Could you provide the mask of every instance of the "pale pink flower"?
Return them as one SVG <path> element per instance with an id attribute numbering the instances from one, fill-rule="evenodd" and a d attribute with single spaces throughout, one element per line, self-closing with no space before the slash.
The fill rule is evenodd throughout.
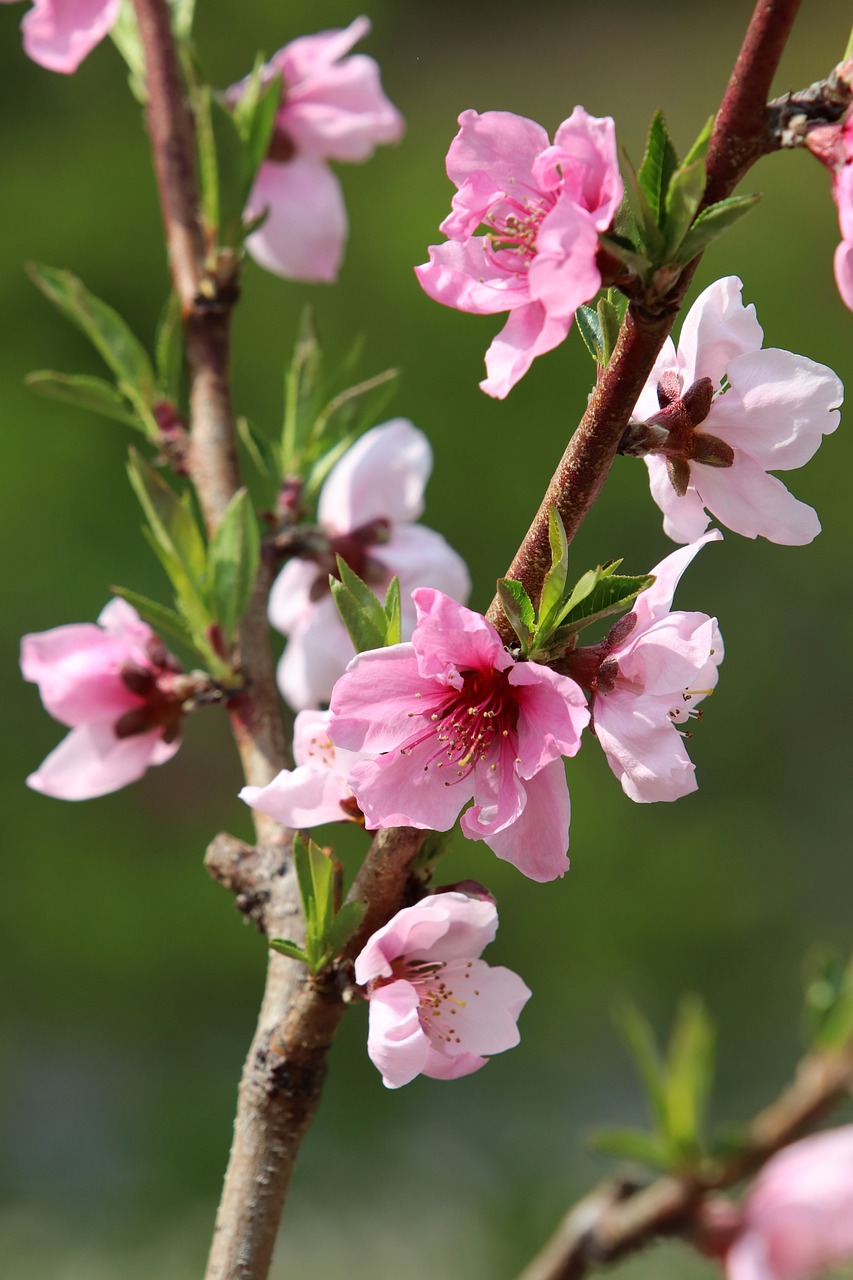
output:
<path id="1" fill-rule="evenodd" d="M 463 311 L 486 314 L 510 311 L 508 320 L 486 354 L 487 377 L 480 385 L 488 394 L 502 399 L 529 368 L 534 358 L 554 348 L 567 337 L 577 306 L 591 299 L 602 285 L 596 261 L 600 233 L 609 228 L 624 191 L 618 168 L 613 120 L 589 116 L 579 105 L 557 130 L 553 146 L 541 125 L 513 113 L 464 111 L 459 118 L 460 129 L 447 155 L 447 174 L 458 190 L 452 201 L 452 212 L 440 226 L 449 241 L 429 248 L 430 262 L 415 269 L 422 287 L 434 300 Z M 474 234 L 482 223 L 487 228 L 484 235 Z"/>
<path id="2" fill-rule="evenodd" d="M 157 637 L 127 602 L 115 598 L 102 611 L 96 624 L 73 624 L 22 637 L 21 666 L 26 679 L 37 683 L 44 706 L 52 716 L 72 730 L 26 781 L 33 789 L 61 799 L 78 800 L 110 793 L 140 778 L 149 766 L 163 764 L 178 750 L 181 717 L 180 669 Z"/>
<path id="3" fill-rule="evenodd" d="M 853 1260 L 853 1124 L 808 1137 L 781 1150 L 765 1165 L 749 1191 L 743 1205 L 743 1228 L 725 1257 L 727 1280 L 814 1280 Z"/>
<path id="4" fill-rule="evenodd" d="M 348 780 L 370 829 L 400 825 L 440 831 L 451 829 L 464 805 L 473 797 L 474 803 L 462 816 L 461 829 L 466 838 L 485 841 L 492 851 L 534 880 L 547 881 L 568 870 L 569 797 L 562 757 L 576 755 L 589 715 L 584 694 L 574 681 L 534 662 L 515 662 L 488 621 L 435 590 L 420 589 L 413 594 L 419 620 L 411 642 L 357 655 L 337 684 L 332 694 L 330 736 L 336 745 L 377 755 L 378 759 L 354 765 Z"/>
<path id="5" fill-rule="evenodd" d="M 273 55 L 266 69 L 269 77 L 279 72 L 283 78 L 284 90 L 268 159 L 262 164 L 247 207 L 248 218 L 269 210 L 264 224 L 246 240 L 247 249 L 261 266 L 282 277 L 312 282 L 332 282 L 337 278 L 347 233 L 347 219 L 341 188 L 327 161 L 355 163 L 369 159 L 377 145 L 399 141 L 405 128 L 401 116 L 382 91 L 377 63 L 367 55 L 344 55 L 371 30 L 368 19 L 360 16 L 347 29 L 326 31 L 294 40 Z"/>
<path id="6" fill-rule="evenodd" d="M 416 522 L 424 510 L 424 490 L 432 468 L 432 453 L 426 436 L 405 419 L 396 419 L 365 432 L 331 469 L 319 494 L 318 517 L 322 544 L 314 559 L 291 558 L 284 566 L 272 588 L 269 603 L 270 621 L 290 639 L 278 667 L 278 681 L 282 694 L 296 710 L 328 703 L 334 684 L 354 654 L 354 648 L 329 591 L 328 574 L 336 571 L 336 552 L 382 597 L 395 574 L 400 579 L 403 637 L 410 636 L 416 621 L 410 592 L 417 586 L 433 586 L 464 602 L 468 597 L 471 582 L 464 561 L 439 534 Z"/>
<path id="7" fill-rule="evenodd" d="M 607 641 L 593 648 L 596 670 L 590 682 L 593 689 L 592 725 L 610 766 L 628 797 L 638 802 L 671 801 L 696 790 L 695 768 L 688 756 L 679 725 L 696 715 L 697 704 L 715 688 L 724 650 L 716 620 L 702 613 L 671 611 L 673 595 L 681 575 L 703 545 L 722 536 L 716 529 L 687 547 L 675 551 L 652 570 L 656 582 L 638 596 L 631 613 L 614 626 Z"/>
<path id="8" fill-rule="evenodd" d="M 349 771 L 357 761 L 364 758 L 363 754 L 335 747 L 327 734 L 331 711 L 303 710 L 296 717 L 294 726 L 293 753 L 295 769 L 281 771 L 266 787 L 246 786 L 238 794 L 248 805 L 290 828 L 308 828 L 328 822 L 358 819 L 360 815 L 348 782 Z"/>
<path id="9" fill-rule="evenodd" d="M 504 967 L 492 967 L 478 958 L 497 932 L 498 918 L 494 903 L 457 892 L 440 892 L 402 910 L 371 937 L 355 961 L 355 982 L 366 987 L 369 1004 L 368 1053 L 388 1088 L 398 1088 L 420 1075 L 449 1080 L 473 1073 L 486 1063 L 488 1056 L 513 1047 L 519 1042 L 517 1019 L 531 992 L 517 975 Z"/>
<path id="10" fill-rule="evenodd" d="M 45 68 L 66 74 L 73 73 L 88 54 L 108 33 L 118 18 L 121 0 L 34 0 L 32 7 L 25 15 L 22 22 L 25 51 L 30 58 Z M 15 3 L 17 0 L 0 0 L 0 3 Z"/>
<path id="11" fill-rule="evenodd" d="M 741 301 L 742 281 L 733 276 L 716 281 L 699 296 L 683 323 L 677 352 L 669 338 L 635 407 L 634 418 L 646 422 L 675 413 L 697 383 L 706 380 L 710 409 L 686 444 L 701 454 L 702 437 L 711 438 L 707 453 L 717 465 L 689 458 L 689 483 L 681 497 L 675 489 L 662 451 L 646 454 L 652 495 L 664 514 L 664 531 L 677 542 L 692 542 L 709 526 L 709 512 L 730 529 L 750 538 L 761 536 L 783 545 L 808 544 L 821 530 L 815 510 L 794 498 L 779 479 L 767 472 L 797 469 L 813 456 L 825 435 L 836 430 L 844 389 L 834 371 L 805 357 L 774 348 L 762 349 L 763 333 L 752 305 L 745 307 Z M 730 465 L 721 465 L 720 453 L 728 451 Z M 675 448 L 676 457 L 688 456 Z"/>

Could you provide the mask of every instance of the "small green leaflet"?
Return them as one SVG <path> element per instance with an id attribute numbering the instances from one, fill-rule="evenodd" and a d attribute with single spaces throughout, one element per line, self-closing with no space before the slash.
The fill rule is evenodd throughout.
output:
<path id="1" fill-rule="evenodd" d="M 39 370 L 26 375 L 25 382 L 31 389 L 42 395 L 106 417 L 146 432 L 146 426 L 113 384 L 95 376 L 85 375 L 69 375 L 47 370 Z"/>
<path id="2" fill-rule="evenodd" d="M 337 559 L 339 579 L 330 574 L 329 584 L 338 611 L 350 635 L 357 653 L 399 643 L 400 631 L 400 591 L 398 578 L 394 578 L 390 584 L 383 604 L 339 555 Z"/>
<path id="3" fill-rule="evenodd" d="M 340 891 L 340 867 L 311 838 L 306 842 L 296 833 L 293 843 L 293 853 L 306 927 L 305 946 L 301 947 L 290 940 L 270 939 L 270 947 L 307 965 L 314 976 L 327 967 L 357 929 L 366 911 L 365 903 L 354 901 L 338 906 Z"/>
<path id="4" fill-rule="evenodd" d="M 243 487 L 231 499 L 208 548 L 209 579 L 213 611 L 227 643 L 231 642 L 238 623 L 248 604 L 257 574 L 260 552 L 260 536 L 257 519 L 247 490 Z"/>

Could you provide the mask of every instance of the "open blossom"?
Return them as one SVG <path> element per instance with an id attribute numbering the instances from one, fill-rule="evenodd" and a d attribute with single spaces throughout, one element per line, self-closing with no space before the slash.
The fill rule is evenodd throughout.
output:
<path id="1" fill-rule="evenodd" d="M 471 582 L 463 560 L 438 533 L 416 523 L 424 508 L 424 490 L 432 468 L 432 453 L 426 437 L 408 421 L 399 418 L 365 432 L 331 469 L 318 498 L 319 547 L 312 559 L 293 557 L 285 564 L 272 589 L 268 608 L 272 624 L 290 638 L 278 668 L 278 684 L 285 699 L 298 710 L 329 701 L 334 684 L 354 654 L 354 646 L 333 602 L 328 583 L 329 573 L 337 573 L 335 557 L 338 553 L 381 598 L 395 575 L 400 579 L 403 637 L 410 637 L 416 618 L 409 593 L 417 586 L 433 586 L 462 601 L 467 600 Z"/>
<path id="2" fill-rule="evenodd" d="M 397 913 L 385 926 L 373 934 L 355 961 L 355 981 L 366 988 L 369 1005 L 368 1053 L 389 1088 L 399 1088 L 420 1074 L 447 1080 L 470 1074 L 484 1065 L 489 1055 L 514 1047 L 519 1041 L 517 1019 L 531 992 L 517 975 L 504 967 L 491 967 L 478 957 L 497 932 L 498 920 L 495 904 L 454 891 L 434 894 Z"/>
<path id="3" fill-rule="evenodd" d="M 25 15 L 22 22 L 25 51 L 30 58 L 47 69 L 68 74 L 73 73 L 88 54 L 108 33 L 118 18 L 121 0 L 34 0 L 32 7 Z M 15 3 L 17 0 L 0 0 L 0 3 Z"/>
<path id="4" fill-rule="evenodd" d="M 589 714 L 583 692 L 573 680 L 534 662 L 515 662 L 488 621 L 435 590 L 414 591 L 418 620 L 411 642 L 357 655 L 337 684 L 332 694 L 330 736 L 337 746 L 376 754 L 378 758 L 355 764 L 348 778 L 369 829 L 406 824 L 428 830 L 448 831 L 469 799 L 475 802 L 462 816 L 461 827 L 466 838 L 485 841 L 497 856 L 512 863 L 533 880 L 548 881 L 568 870 L 569 797 L 562 757 L 576 754 Z"/>
<path id="5" fill-rule="evenodd" d="M 716 281 L 703 292 L 691 308 L 682 327 L 678 350 L 668 338 L 635 408 L 634 418 L 653 426 L 660 439 L 645 456 L 653 498 L 664 513 L 664 531 L 677 542 L 692 542 L 708 527 L 708 511 L 724 525 L 749 538 L 760 536 L 784 545 L 806 545 L 821 531 L 815 510 L 794 498 L 779 479 L 767 472 L 799 468 L 813 456 L 825 435 L 836 430 L 844 387 L 832 370 L 807 358 L 780 349 L 762 349 L 763 333 L 752 305 L 745 307 L 741 299 L 742 282 L 733 276 Z"/>
<path id="6" fill-rule="evenodd" d="M 27 781 L 31 788 L 61 799 L 78 800 L 110 793 L 140 778 L 149 766 L 165 763 L 178 750 L 182 704 L 180 668 L 153 632 L 125 600 L 113 599 L 102 611 L 96 624 L 72 624 L 22 637 L 21 668 L 26 679 L 37 683 L 43 703 L 51 715 L 72 730 Z"/>
<path id="7" fill-rule="evenodd" d="M 534 358 L 556 347 L 567 336 L 577 307 L 591 299 L 602 285 L 596 261 L 599 233 L 609 228 L 623 193 L 616 152 L 614 124 L 610 118 L 594 118 L 579 105 L 557 130 L 553 146 L 540 124 L 509 112 L 467 110 L 459 116 L 460 129 L 447 155 L 447 174 L 458 190 L 452 201 L 452 211 L 440 228 L 449 241 L 429 249 L 429 262 L 415 270 L 422 287 L 434 299 L 456 309 L 479 314 L 511 313 L 486 355 L 487 378 L 479 385 L 489 394 L 502 399 L 529 368 Z M 485 234 L 473 234 L 484 224 Z"/>
<path id="8" fill-rule="evenodd" d="M 593 688 L 592 725 L 610 766 L 628 796 L 638 802 L 671 801 L 696 790 L 695 767 L 688 757 L 683 737 L 677 726 L 695 716 L 697 704 L 715 688 L 724 651 L 716 619 L 694 612 L 671 611 L 671 603 L 679 578 L 703 545 L 722 536 L 716 529 L 686 548 L 676 550 L 651 571 L 656 581 L 638 596 L 631 613 L 617 623 L 602 646 L 595 646 L 596 671 L 590 682 Z"/>
<path id="9" fill-rule="evenodd" d="M 725 1258 L 727 1280 L 816 1280 L 853 1259 L 853 1124 L 808 1137 L 781 1150 L 765 1165 L 752 1186 L 743 1205 L 743 1226 Z"/>
<path id="10" fill-rule="evenodd" d="M 246 786 L 238 794 L 248 805 L 290 828 L 307 828 L 325 823 L 359 818 L 359 812 L 347 780 L 352 766 L 365 756 L 361 753 L 348 751 L 334 746 L 327 734 L 331 711 L 303 710 L 295 718 L 293 745 L 295 769 L 281 771 L 266 787 Z"/>
<path id="11" fill-rule="evenodd" d="M 399 141 L 405 127 L 401 116 L 382 91 L 377 63 L 366 55 L 344 56 L 371 30 L 368 19 L 360 16 L 347 29 L 326 31 L 294 40 L 274 54 L 266 68 L 268 75 L 281 74 L 284 88 L 269 154 L 260 169 L 246 210 L 249 218 L 269 210 L 264 224 L 246 240 L 248 250 L 261 266 L 282 277 L 312 282 L 332 282 L 337 278 L 347 233 L 347 218 L 340 185 L 327 161 L 355 163 L 368 160 L 377 145 Z M 231 96 L 241 91 L 236 85 Z"/>

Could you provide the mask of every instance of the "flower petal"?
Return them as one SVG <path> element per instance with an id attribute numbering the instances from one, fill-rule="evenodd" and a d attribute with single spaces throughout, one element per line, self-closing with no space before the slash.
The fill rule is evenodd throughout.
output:
<path id="1" fill-rule="evenodd" d="M 348 780 L 364 816 L 367 829 L 406 825 L 428 830 L 447 831 L 453 826 L 462 808 L 472 796 L 474 784 L 471 775 L 460 776 L 454 764 L 445 764 L 443 746 L 434 730 L 421 742 L 415 738 L 373 761 L 366 760 L 354 765 Z"/>
<path id="2" fill-rule="evenodd" d="M 530 302 L 525 272 L 520 276 L 498 270 L 487 250 L 487 242 L 484 237 L 472 237 L 462 244 L 452 239 L 440 245 L 429 246 L 429 262 L 415 268 L 415 274 L 421 286 L 430 297 L 444 305 L 466 312 L 478 314 L 491 314 L 528 306 Z"/>
<path id="3" fill-rule="evenodd" d="M 652 497 L 664 514 L 663 528 L 667 536 L 678 543 L 691 543 L 698 539 L 708 527 L 709 519 L 701 500 L 692 483 L 682 497 L 677 494 L 669 478 L 665 461 L 662 456 L 653 454 L 643 457 L 648 469 Z"/>
<path id="4" fill-rule="evenodd" d="M 720 469 L 697 464 L 692 465 L 693 483 L 704 504 L 722 524 L 745 537 L 754 538 L 760 535 L 780 545 L 804 545 L 810 543 L 822 529 L 816 513 L 812 508 L 796 499 L 776 477 L 766 473 L 760 465 L 744 452 L 738 452 L 733 467 Z"/>
<path id="5" fill-rule="evenodd" d="M 551 350 L 564 341 L 571 326 L 573 315 L 550 316 L 541 303 L 532 302 L 512 312 L 500 332 L 492 342 L 485 356 L 487 376 L 479 385 L 484 392 L 502 400 L 528 370 L 536 357 Z"/>
<path id="6" fill-rule="evenodd" d="M 570 868 L 566 852 L 569 844 L 570 802 L 564 766 L 561 760 L 555 760 L 523 784 L 528 798 L 524 808 L 513 824 L 484 838 L 488 846 L 499 858 L 513 864 L 527 877 L 538 882 L 546 882 L 562 876 Z M 468 814 L 463 817 L 463 827 Z"/>
<path id="7" fill-rule="evenodd" d="M 695 767 L 689 758 L 681 735 L 669 719 L 667 699 L 617 689 L 606 695 L 596 694 L 594 705 L 595 732 L 613 772 L 620 781 L 625 794 L 637 802 L 671 801 L 696 790 Z"/>
<path id="8" fill-rule="evenodd" d="M 406 643 L 358 654 L 336 684 L 331 697 L 332 718 L 328 733 L 336 746 L 374 753 L 389 751 L 402 745 L 428 719 L 436 700 L 444 697 L 444 690 L 433 681 L 422 679 L 413 645 Z"/>
<path id="9" fill-rule="evenodd" d="M 24 17 L 22 23 L 25 51 L 30 58 L 47 69 L 67 74 L 73 73 L 88 54 L 107 34 L 117 19 L 121 0 L 35 0 L 33 7 Z"/>
<path id="10" fill-rule="evenodd" d="M 529 779 L 549 762 L 564 756 L 574 756 L 580 748 L 580 736 L 589 721 L 589 712 L 585 695 L 575 681 L 539 664 L 531 662 L 515 664 L 508 677 L 510 685 L 517 689 L 519 706 L 517 754 L 518 758 L 517 771 L 522 778 Z"/>
<path id="11" fill-rule="evenodd" d="M 282 695 L 294 709 L 301 710 L 329 702 L 336 682 L 342 675 L 354 655 L 354 646 L 330 596 L 324 596 L 306 615 L 304 624 L 293 627 L 283 654 L 277 666 L 277 682 Z"/>
<path id="12" fill-rule="evenodd" d="M 117 740 L 110 723 L 95 723 L 74 728 L 45 759 L 37 770 L 27 778 L 27 784 L 33 789 L 54 797 L 67 800 L 83 800 L 113 792 L 139 779 L 151 764 L 163 762 L 154 760 L 155 749 L 161 742 L 160 730 L 155 730 Z M 177 741 L 170 745 L 169 757 L 177 750 Z"/>
<path id="13" fill-rule="evenodd" d="M 683 378 L 682 389 L 687 390 L 694 381 L 709 376 L 716 388 L 719 384 L 731 360 L 744 353 L 759 351 L 763 341 L 763 331 L 758 323 L 754 304 L 744 307 L 741 296 L 743 285 L 737 276 L 729 276 L 716 281 L 701 293 L 685 318 L 679 339 L 678 356 Z"/>
<path id="14" fill-rule="evenodd" d="M 268 209 L 267 221 L 245 241 L 248 251 L 259 265 L 280 277 L 309 282 L 332 283 L 337 279 L 348 229 L 346 212 L 338 180 L 322 159 L 306 153 L 298 153 L 286 163 L 265 162 L 261 166 L 248 203 L 246 216 L 252 218 Z"/>
<path id="15" fill-rule="evenodd" d="M 426 436 L 406 419 L 398 418 L 367 431 L 348 449 L 330 471 L 322 488 L 318 506 L 318 521 L 328 530 L 341 533 L 350 532 L 381 517 L 393 524 L 417 520 L 424 510 L 424 491 L 432 469 L 432 451 Z"/>
<path id="16" fill-rule="evenodd" d="M 439 677 L 446 686 L 461 687 L 461 681 L 456 673 L 466 670 L 485 671 L 501 671 L 513 666 L 513 660 L 505 649 L 495 628 L 481 615 L 465 607 L 441 592 L 428 588 L 421 588 L 411 593 L 417 612 L 418 622 L 412 640 L 417 655 L 418 669 L 422 677 Z"/>
<path id="17" fill-rule="evenodd" d="M 412 984 L 401 980 L 381 987 L 371 995 L 369 1006 L 368 1056 L 382 1074 L 383 1083 L 389 1088 L 397 1088 L 408 1083 L 423 1071 L 430 1043 L 420 1024 L 418 995 Z"/>
<path id="18" fill-rule="evenodd" d="M 446 165 L 448 177 L 459 188 L 478 170 L 486 171 L 493 182 L 511 191 L 515 187 L 521 189 L 532 187 L 532 169 L 537 154 L 549 145 L 549 137 L 543 127 L 528 118 L 504 111 L 489 111 L 481 114 L 474 110 L 466 110 L 457 118 L 460 128 L 449 148 Z"/>

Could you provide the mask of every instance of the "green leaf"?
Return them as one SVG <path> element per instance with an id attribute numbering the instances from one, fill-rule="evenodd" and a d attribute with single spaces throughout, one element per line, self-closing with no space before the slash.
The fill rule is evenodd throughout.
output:
<path id="1" fill-rule="evenodd" d="M 846 1048 L 853 1040 L 853 960 L 845 964 L 838 952 L 833 949 L 818 948 L 807 959 L 804 1015 L 807 1041 L 810 1048 L 831 1052 Z"/>
<path id="2" fill-rule="evenodd" d="M 180 299 L 176 292 L 172 291 L 164 306 L 159 319 L 155 339 L 155 356 L 158 381 L 167 398 L 176 403 L 179 397 L 183 359 L 183 331 Z"/>
<path id="3" fill-rule="evenodd" d="M 235 246 L 241 238 L 241 217 L 248 192 L 246 150 L 233 116 L 218 96 L 207 86 L 200 86 L 193 95 L 194 111 L 197 129 L 202 215 L 207 227 L 216 232 L 218 243 Z"/>
<path id="4" fill-rule="evenodd" d="M 637 173 L 626 153 L 623 152 L 627 180 L 626 193 L 636 226 L 639 245 L 640 257 L 656 265 L 660 264 L 664 259 L 665 240 L 658 223 L 657 217 L 641 187 Z M 600 241 L 610 247 L 609 241 L 614 238 L 602 236 Z M 624 253 L 618 253 L 618 239 L 613 250 L 624 260 Z"/>
<path id="5" fill-rule="evenodd" d="M 590 574 L 603 574 L 600 568 L 584 575 L 575 588 L 569 602 L 571 606 L 564 614 L 561 623 L 561 631 L 574 633 L 612 614 L 626 610 L 627 606 L 644 590 L 654 583 L 653 575 L 628 576 L 611 573 L 601 575 L 588 591 Z M 584 593 L 575 601 L 575 595 L 578 591 Z"/>
<path id="6" fill-rule="evenodd" d="M 166 633 L 190 647 L 195 648 L 192 635 L 184 620 L 173 610 L 134 591 L 113 585 L 110 590 L 116 595 L 127 601 L 137 612 L 140 616 L 159 632 Z"/>
<path id="7" fill-rule="evenodd" d="M 261 89 L 248 123 L 248 129 L 244 136 L 246 145 L 246 165 L 249 188 L 254 181 L 258 170 L 265 159 L 271 142 L 277 113 L 281 102 L 283 87 L 282 77 L 277 74 L 269 79 Z"/>
<path id="8" fill-rule="evenodd" d="M 140 411 L 149 410 L 158 397 L 153 369 L 147 353 L 125 322 L 115 310 L 89 292 L 78 278 L 70 272 L 30 263 L 27 267 L 29 276 L 46 297 L 80 328 L 90 340 L 117 377 L 120 389 Z"/>
<path id="9" fill-rule="evenodd" d="M 624 313 L 615 305 L 609 295 L 599 299 L 596 310 L 602 339 L 602 365 L 606 367 L 610 360 L 617 343 Z M 614 291 L 610 290 L 608 295 Z"/>
<path id="10" fill-rule="evenodd" d="M 387 622 L 384 645 L 389 646 L 401 643 L 401 598 L 400 583 L 398 578 L 395 574 L 386 592 L 384 604 L 384 610 Z"/>
<path id="11" fill-rule="evenodd" d="M 580 305 L 575 313 L 575 320 L 585 345 L 596 364 L 600 366 L 604 363 L 604 339 L 596 310 L 586 305 Z"/>
<path id="12" fill-rule="evenodd" d="M 592 1134 L 587 1143 L 594 1151 L 621 1159 L 639 1162 L 655 1168 L 667 1169 L 670 1163 L 668 1150 L 658 1137 L 637 1129 L 626 1128 L 599 1131 Z"/>
<path id="13" fill-rule="evenodd" d="M 179 606 L 186 617 L 197 638 L 205 633 L 212 620 L 206 597 L 207 556 L 204 542 L 191 508 L 191 498 L 187 492 L 180 499 L 169 485 L 135 450 L 131 448 L 128 466 L 129 477 L 148 521 L 150 540 L 174 586 Z"/>
<path id="14" fill-rule="evenodd" d="M 754 208 L 762 198 L 761 192 L 751 195 L 740 195 L 732 196 L 705 209 L 695 220 L 679 246 L 676 261 L 685 264 L 705 250 L 710 243 L 737 223 L 743 216 Z"/>
<path id="15" fill-rule="evenodd" d="M 26 385 L 39 394 L 112 419 L 145 432 L 145 428 L 138 415 L 131 411 L 126 400 L 111 383 L 98 377 L 86 375 L 69 375 L 47 370 L 39 370 L 28 374 L 25 379 Z"/>
<path id="16" fill-rule="evenodd" d="M 685 159 L 672 176 L 666 196 L 664 229 L 666 245 L 665 256 L 667 260 L 673 256 L 681 244 L 698 210 L 705 189 L 707 178 L 705 161 L 714 119 L 710 118 Z"/>
<path id="17" fill-rule="evenodd" d="M 266 478 L 274 478 L 277 482 L 280 477 L 280 471 L 279 462 L 273 445 L 259 427 L 250 420 L 244 417 L 239 417 L 236 422 L 238 436 L 249 454 L 260 475 Z"/>
<path id="18" fill-rule="evenodd" d="M 667 1118 L 664 1082 L 664 1067 L 651 1026 L 642 1013 L 629 1001 L 621 1001 L 614 1011 L 617 1024 L 627 1042 L 642 1082 L 659 1134 L 665 1135 Z"/>
<path id="19" fill-rule="evenodd" d="M 339 580 L 330 575 L 330 588 L 340 615 L 350 635 L 357 653 L 385 646 L 389 620 L 382 605 L 370 589 L 346 563 L 339 555 L 337 559 Z"/>
<path id="20" fill-rule="evenodd" d="M 666 1134 L 673 1156 L 677 1159 L 695 1160 L 701 1155 L 703 1144 L 703 1125 L 713 1077 L 715 1030 L 702 1001 L 695 995 L 682 998 L 674 1023 L 668 1048 L 665 1090 L 666 1120 Z"/>
<path id="21" fill-rule="evenodd" d="M 129 69 L 129 85 L 136 100 L 144 106 L 147 102 L 147 92 L 144 55 L 132 0 L 122 0 L 117 18 L 110 31 L 110 37 Z"/>
<path id="22" fill-rule="evenodd" d="M 210 544 L 208 552 L 208 577 L 214 616 L 229 644 L 249 601 L 257 573 L 260 554 L 260 536 L 257 519 L 247 490 L 243 487 L 231 498 Z"/>
<path id="23" fill-rule="evenodd" d="M 293 840 L 293 857 L 304 915 L 306 923 L 315 916 L 314 893 L 314 887 L 309 850 L 309 843 L 304 840 L 300 834 L 296 833 Z"/>
<path id="24" fill-rule="evenodd" d="M 186 40 L 191 36 L 195 6 L 195 0 L 170 0 L 174 33 L 179 40 Z"/>
<path id="25" fill-rule="evenodd" d="M 334 919 L 326 935 L 326 943 L 328 954 L 327 963 L 338 954 L 356 931 L 361 923 L 366 912 L 366 904 L 359 901 L 352 901 L 343 904 Z"/>
<path id="26" fill-rule="evenodd" d="M 312 308 L 305 308 L 301 317 L 292 359 L 285 375 L 285 408 L 281 444 L 281 470 L 284 475 L 298 473 L 300 447 L 308 419 L 313 421 L 322 368 L 322 355 L 314 323 Z"/>
<path id="27" fill-rule="evenodd" d="M 663 226 L 663 217 L 664 203 L 671 178 L 678 166 L 678 157 L 669 137 L 663 112 L 658 111 L 653 118 L 650 127 L 644 157 L 637 175 L 640 186 L 656 219 L 659 226 Z"/>
<path id="28" fill-rule="evenodd" d="M 623 262 L 626 267 L 633 271 L 645 282 L 652 268 L 651 258 L 642 252 L 627 239 L 615 234 L 599 234 L 599 241 L 603 248 Z"/>
<path id="29" fill-rule="evenodd" d="M 497 591 L 503 610 L 521 645 L 522 656 L 526 656 L 532 636 L 535 618 L 533 605 L 522 584 L 515 580 L 507 578 L 497 580 Z"/>
<path id="30" fill-rule="evenodd" d="M 564 598 L 568 572 L 569 554 L 569 546 L 562 520 L 556 507 L 552 505 L 549 511 L 549 540 L 551 555 L 551 566 L 544 580 L 539 603 L 536 637 L 537 642 L 548 635 L 557 624 L 560 617 Z"/>
<path id="31" fill-rule="evenodd" d="M 284 939 L 269 939 L 268 944 L 270 948 L 302 963 L 308 965 L 308 958 L 304 950 L 295 943 Z"/>

